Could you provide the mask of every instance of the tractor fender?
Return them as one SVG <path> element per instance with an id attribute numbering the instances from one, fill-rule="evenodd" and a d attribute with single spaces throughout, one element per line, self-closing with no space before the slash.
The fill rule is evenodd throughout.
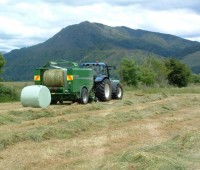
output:
<path id="1" fill-rule="evenodd" d="M 99 77 L 96 77 L 94 81 L 95 81 L 95 83 L 101 82 L 102 81 L 106 78 L 109 78 L 107 76 L 103 75 Z"/>

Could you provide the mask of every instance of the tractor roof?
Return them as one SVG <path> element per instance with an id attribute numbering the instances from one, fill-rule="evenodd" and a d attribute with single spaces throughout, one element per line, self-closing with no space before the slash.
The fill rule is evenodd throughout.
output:
<path id="1" fill-rule="evenodd" d="M 105 63 L 101 62 L 88 62 L 86 63 L 81 63 L 82 66 L 87 66 L 91 65 L 98 66 L 107 66 Z"/>

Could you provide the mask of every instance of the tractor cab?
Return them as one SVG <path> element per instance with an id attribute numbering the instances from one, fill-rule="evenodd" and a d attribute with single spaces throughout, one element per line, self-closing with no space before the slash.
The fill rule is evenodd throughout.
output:
<path id="1" fill-rule="evenodd" d="M 96 62 L 97 63 L 83 63 L 82 62 L 81 67 L 86 68 L 91 68 L 93 71 L 94 78 L 95 82 L 101 81 L 106 78 L 110 79 L 108 78 L 110 78 L 110 74 L 109 72 L 111 69 L 111 67 L 116 68 L 113 66 L 108 66 L 108 65 L 104 63 L 100 63 Z"/>

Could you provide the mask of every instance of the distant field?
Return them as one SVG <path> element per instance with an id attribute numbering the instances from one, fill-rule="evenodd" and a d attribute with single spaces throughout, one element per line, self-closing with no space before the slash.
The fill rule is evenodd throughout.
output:
<path id="1" fill-rule="evenodd" d="M 76 103 L 72 104 L 52 105 L 45 109 L 24 107 L 18 102 L 0 104 L 0 169 L 8 170 L 23 169 L 46 169 L 48 170 L 59 169 L 101 170 L 129 169 L 144 170 L 144 169 L 153 170 L 160 169 L 173 170 L 177 169 L 200 170 L 200 128 L 199 124 L 200 120 L 200 87 L 190 87 L 188 88 L 168 88 L 164 89 L 152 88 L 146 88 L 140 89 L 126 88 L 123 100 L 112 100 L 108 102 L 101 102 L 84 105 L 80 105 Z"/>
<path id="2" fill-rule="evenodd" d="M 0 103 L 9 102 L 15 102 L 20 100 L 20 96 L 22 89 L 26 86 L 31 85 L 34 83 L 32 82 L 0 82 Z"/>
<path id="3" fill-rule="evenodd" d="M 23 87 L 30 85 L 33 85 L 35 83 L 33 82 L 0 82 L 0 84 L 2 84 L 6 86 L 10 87 L 17 90 L 17 92 L 20 92 L 21 91 Z"/>

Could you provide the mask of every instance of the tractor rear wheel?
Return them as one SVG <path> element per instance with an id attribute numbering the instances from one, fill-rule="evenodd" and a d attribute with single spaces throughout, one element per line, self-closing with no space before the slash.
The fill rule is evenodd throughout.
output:
<path id="1" fill-rule="evenodd" d="M 87 104 L 89 99 L 89 96 L 87 88 L 86 89 L 85 87 L 81 89 L 80 100 L 79 100 L 81 104 Z"/>
<path id="2" fill-rule="evenodd" d="M 119 83 L 116 88 L 115 93 L 113 93 L 112 98 L 115 99 L 122 99 L 123 95 L 123 90 L 121 85 Z"/>
<path id="3" fill-rule="evenodd" d="M 111 84 L 109 80 L 108 79 L 104 79 L 103 81 L 96 84 L 95 90 L 95 94 L 97 98 L 101 101 L 109 101 L 111 98 Z"/>

